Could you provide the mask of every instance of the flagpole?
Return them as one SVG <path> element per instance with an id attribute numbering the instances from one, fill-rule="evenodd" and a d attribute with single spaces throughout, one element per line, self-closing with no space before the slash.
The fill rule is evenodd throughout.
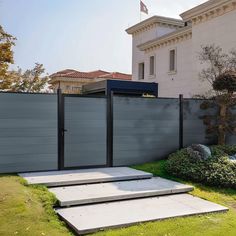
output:
<path id="1" fill-rule="evenodd" d="M 139 5 L 140 17 L 140 23 L 141 21 L 141 0 L 140 1 Z"/>
<path id="2" fill-rule="evenodd" d="M 148 15 L 148 9 L 146 5 L 144 4 L 142 0 L 140 0 L 140 23 L 142 20 L 142 12 Z"/>

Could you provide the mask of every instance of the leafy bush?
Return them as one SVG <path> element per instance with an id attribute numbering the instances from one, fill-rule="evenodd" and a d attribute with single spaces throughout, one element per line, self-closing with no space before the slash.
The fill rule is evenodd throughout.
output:
<path id="1" fill-rule="evenodd" d="M 236 90 L 236 76 L 235 72 L 229 72 L 231 71 L 227 72 L 226 72 L 218 76 L 216 80 L 213 83 L 213 89 L 217 91 L 221 91 L 226 90 L 230 92 L 235 92 Z"/>
<path id="2" fill-rule="evenodd" d="M 169 156 L 166 164 L 166 168 L 167 172 L 173 175 L 184 179 L 215 186 L 218 186 L 234 188 L 236 189 L 236 163 L 229 160 L 228 155 L 236 154 L 236 145 L 232 146 L 211 146 L 212 156 L 206 160 L 193 158 L 188 154 L 187 149 L 183 149 L 174 153 Z"/>
<path id="3" fill-rule="evenodd" d="M 224 145 L 222 146 L 213 146 L 212 145 L 211 150 L 213 154 L 213 155 L 218 153 L 219 154 L 226 153 L 224 154 L 232 155 L 236 154 L 236 145 Z"/>

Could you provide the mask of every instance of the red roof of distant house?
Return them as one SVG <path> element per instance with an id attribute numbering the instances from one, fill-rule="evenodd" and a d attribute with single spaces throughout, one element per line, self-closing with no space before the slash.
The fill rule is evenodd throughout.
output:
<path id="1" fill-rule="evenodd" d="M 64 70 L 63 70 L 55 73 L 50 76 L 51 77 L 61 77 L 69 75 L 78 72 L 76 70 L 68 69 Z"/>
<path id="2" fill-rule="evenodd" d="M 88 72 L 88 74 L 90 74 L 92 76 L 97 78 L 98 77 L 110 74 L 110 72 L 99 70 L 95 70 L 97 71 Z"/>
<path id="3" fill-rule="evenodd" d="M 115 79 L 120 80 L 118 79 L 123 80 L 132 80 L 132 75 L 128 74 L 121 73 L 117 72 L 112 72 L 114 73 L 110 73 L 106 75 L 99 76 L 99 78 Z"/>
<path id="4" fill-rule="evenodd" d="M 106 75 L 110 73 L 105 71 L 100 70 L 89 72 L 82 72 L 74 70 L 68 69 L 66 70 L 60 71 L 51 75 L 50 77 L 52 78 L 56 77 L 60 77 L 75 78 L 96 78 L 102 75 Z"/>
<path id="5" fill-rule="evenodd" d="M 64 71 L 60 71 L 51 75 L 50 77 L 52 78 L 59 77 L 74 78 L 93 78 L 91 77 L 90 77 L 88 73 L 84 72 L 81 72 L 73 70 L 62 70 Z"/>
<path id="6" fill-rule="evenodd" d="M 88 72 L 82 72 L 70 69 L 65 69 L 67 70 L 60 71 L 51 75 L 50 77 L 53 78 L 57 77 L 74 78 L 85 78 L 89 79 L 98 78 L 115 79 L 126 80 L 131 80 L 132 78 L 133 77 L 129 74 L 127 74 L 116 72 L 112 72 L 112 73 L 105 71 L 99 70 Z"/>

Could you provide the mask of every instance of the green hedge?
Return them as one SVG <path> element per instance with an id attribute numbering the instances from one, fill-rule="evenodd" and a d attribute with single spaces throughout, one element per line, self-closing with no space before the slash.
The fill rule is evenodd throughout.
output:
<path id="1" fill-rule="evenodd" d="M 236 189 L 236 163 L 229 161 L 228 156 L 236 153 L 236 145 L 232 146 L 211 146 L 212 155 L 213 156 L 206 160 L 198 160 L 191 158 L 188 154 L 186 149 L 183 149 L 174 153 L 169 156 L 166 164 L 166 168 L 167 172 L 177 177 L 180 177 L 186 180 L 189 180 L 214 186 L 218 186 L 234 188 Z"/>

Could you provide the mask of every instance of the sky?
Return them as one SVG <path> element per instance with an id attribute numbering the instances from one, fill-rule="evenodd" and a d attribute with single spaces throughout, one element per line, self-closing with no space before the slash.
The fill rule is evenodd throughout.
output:
<path id="1" fill-rule="evenodd" d="M 0 0 L 0 23 L 8 33 L 14 35 L 17 39 L 14 49 L 15 67 L 18 66 L 25 70 L 34 67 L 34 63 L 38 62 L 43 64 L 48 74 L 50 74 L 65 69 L 75 69 L 81 71 L 93 71 L 99 69 L 110 71 L 117 71 L 125 73 L 131 73 L 132 55 L 132 38 L 124 31 L 129 27 L 140 22 L 139 0 Z M 179 14 L 207 0 L 143 0 L 149 10 L 149 15 L 142 14 L 142 20 L 155 15 L 179 18 Z"/>

